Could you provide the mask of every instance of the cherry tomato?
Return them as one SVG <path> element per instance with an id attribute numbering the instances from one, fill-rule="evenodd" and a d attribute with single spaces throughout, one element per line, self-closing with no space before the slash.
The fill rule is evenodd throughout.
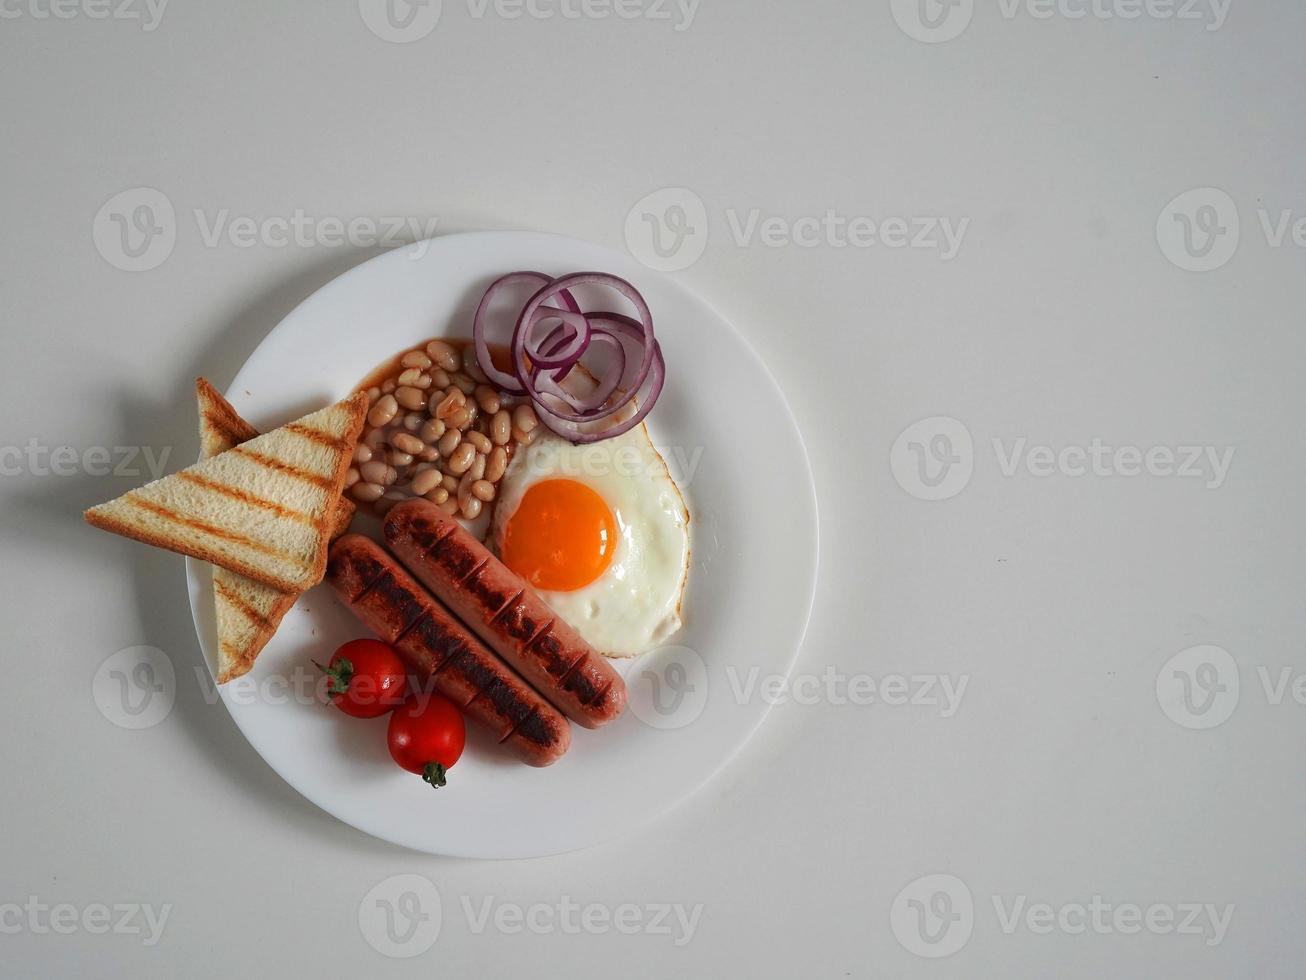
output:
<path id="1" fill-rule="evenodd" d="M 394 712 L 389 721 L 388 742 L 390 752 L 397 765 L 418 775 L 435 788 L 446 785 L 446 771 L 459 760 L 465 745 L 465 724 L 461 714 L 453 702 L 437 693 L 415 692 Z"/>
<path id="2" fill-rule="evenodd" d="M 342 645 L 334 654 L 326 667 L 318 666 L 329 678 L 328 695 L 332 703 L 351 716 L 362 718 L 380 717 L 403 703 L 407 688 L 407 673 L 403 662 L 392 647 L 378 640 L 358 639 Z"/>

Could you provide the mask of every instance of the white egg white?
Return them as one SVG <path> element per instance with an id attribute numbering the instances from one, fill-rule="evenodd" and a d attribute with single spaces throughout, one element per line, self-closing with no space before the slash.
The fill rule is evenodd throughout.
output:
<path id="1" fill-rule="evenodd" d="M 540 591 L 542 598 L 594 648 L 611 657 L 633 657 L 665 642 L 681 628 L 681 606 L 690 557 L 687 505 L 642 424 L 620 436 L 588 445 L 575 445 L 544 431 L 531 446 L 517 451 L 501 483 L 490 536 L 490 544 L 500 555 L 506 528 L 529 487 L 550 479 L 571 479 L 593 489 L 611 509 L 619 530 L 611 565 L 589 585 L 570 592 Z"/>

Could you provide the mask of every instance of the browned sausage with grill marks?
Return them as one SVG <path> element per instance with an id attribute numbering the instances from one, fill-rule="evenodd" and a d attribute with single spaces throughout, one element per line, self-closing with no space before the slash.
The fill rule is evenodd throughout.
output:
<path id="1" fill-rule="evenodd" d="M 626 707 L 627 691 L 621 676 L 571 627 L 556 615 L 526 581 L 506 566 L 452 517 L 421 498 L 403 502 L 391 510 L 383 526 L 387 545 L 400 561 L 481 639 L 566 716 L 586 728 L 597 728 L 616 719 Z"/>
<path id="2" fill-rule="evenodd" d="M 454 701 L 472 721 L 486 727 L 500 743 L 529 765 L 545 767 L 560 759 L 570 745 L 570 728 L 565 718 L 507 666 L 402 568 L 392 555 L 368 538 L 353 533 L 341 538 L 330 548 L 326 578 L 353 613 L 382 640 L 394 646 L 409 669 L 423 681 L 430 680 L 439 692 Z"/>

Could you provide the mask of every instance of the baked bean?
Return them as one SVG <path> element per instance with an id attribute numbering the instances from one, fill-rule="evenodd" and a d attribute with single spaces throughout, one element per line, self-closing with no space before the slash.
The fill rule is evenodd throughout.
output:
<path id="1" fill-rule="evenodd" d="M 405 453 L 414 454 L 419 453 L 426 447 L 420 438 L 406 432 L 392 434 L 390 441 L 393 446 Z"/>
<path id="2" fill-rule="evenodd" d="M 432 362 L 431 358 L 421 351 L 416 350 L 405 354 L 401 360 L 401 365 L 406 368 L 418 368 L 424 370 L 432 366 Z"/>
<path id="3" fill-rule="evenodd" d="M 478 453 L 475 458 L 471 467 L 467 473 L 475 480 L 483 479 L 487 463 L 486 456 Z"/>
<path id="4" fill-rule="evenodd" d="M 358 501 L 368 503 L 376 501 L 380 499 L 384 493 L 385 488 L 377 484 L 366 482 L 359 482 L 353 486 L 350 490 L 351 495 Z"/>
<path id="5" fill-rule="evenodd" d="M 360 464 L 368 462 L 372 459 L 374 453 L 373 448 L 360 442 L 355 448 L 353 456 L 353 460 L 356 464 Z"/>
<path id="6" fill-rule="evenodd" d="M 471 395 L 475 390 L 478 385 L 467 375 L 459 372 L 451 375 L 451 383 L 465 395 Z"/>
<path id="7" fill-rule="evenodd" d="M 434 387 L 447 389 L 451 385 L 451 380 L 447 372 L 442 369 L 437 367 L 432 369 L 429 373 Z"/>
<path id="8" fill-rule="evenodd" d="M 458 371 L 462 365 L 462 358 L 458 351 L 450 344 L 441 340 L 432 340 L 426 346 L 426 352 L 430 355 L 431 359 L 443 369 L 449 372 Z"/>
<path id="9" fill-rule="evenodd" d="M 459 505 L 464 517 L 469 520 L 475 520 L 482 512 L 483 504 L 481 500 L 473 496 L 470 496 L 461 501 Z"/>
<path id="10" fill-rule="evenodd" d="M 476 449 L 479 453 L 488 454 L 493 447 L 491 440 L 486 436 L 479 432 L 473 431 L 466 433 L 465 437 Z"/>
<path id="11" fill-rule="evenodd" d="M 456 499 L 451 497 L 438 505 L 445 514 L 452 516 L 458 512 L 459 507 Z"/>
<path id="12" fill-rule="evenodd" d="M 414 367 L 404 370 L 397 379 L 400 386 L 409 386 L 419 388 L 429 388 L 432 379 L 419 368 Z"/>
<path id="13" fill-rule="evenodd" d="M 522 446 L 529 446 L 534 442 L 537 434 L 536 429 L 526 433 L 514 426 L 512 432 L 513 439 Z"/>
<path id="14" fill-rule="evenodd" d="M 429 410 L 432 416 L 447 422 L 454 412 L 462 408 L 466 400 L 462 392 L 457 389 L 450 389 L 447 393 L 442 395 L 438 393 L 431 396 L 429 404 L 435 406 Z"/>
<path id="15" fill-rule="evenodd" d="M 510 441 L 512 429 L 511 415 L 506 409 L 501 409 L 494 414 L 489 426 L 491 439 L 494 444 L 500 446 L 505 445 Z"/>
<path id="16" fill-rule="evenodd" d="M 411 489 L 414 494 L 420 496 L 424 496 L 441 485 L 442 475 L 438 470 L 432 468 L 424 470 L 416 475 L 411 482 Z"/>
<path id="17" fill-rule="evenodd" d="M 459 478 L 450 474 L 446 474 L 442 479 L 441 485 L 451 494 L 456 493 L 459 483 Z"/>
<path id="18" fill-rule="evenodd" d="M 484 477 L 488 482 L 497 483 L 503 477 L 507 464 L 507 451 L 501 446 L 493 449 L 487 459 L 486 471 Z"/>
<path id="19" fill-rule="evenodd" d="M 428 445 L 422 452 L 418 454 L 418 458 L 425 462 L 432 462 L 440 459 L 440 454 L 437 446 L 433 445 Z"/>
<path id="20" fill-rule="evenodd" d="M 345 487 L 348 488 L 353 486 L 359 482 L 360 476 L 359 470 L 351 466 L 346 473 Z"/>
<path id="21" fill-rule="evenodd" d="M 374 460 L 360 466 L 361 477 L 370 483 L 388 486 L 396 482 L 397 474 L 395 468 L 376 460 Z"/>
<path id="22" fill-rule="evenodd" d="M 395 391 L 397 384 L 396 379 L 389 379 L 382 383 L 381 389 L 383 394 L 391 393 Z"/>
<path id="23" fill-rule="evenodd" d="M 538 419 L 532 406 L 528 404 L 517 405 L 513 412 L 512 420 L 514 427 L 524 433 L 528 433 L 534 430 L 538 424 Z"/>
<path id="24" fill-rule="evenodd" d="M 472 465 L 476 456 L 475 448 L 469 442 L 462 442 L 448 459 L 446 463 L 446 469 L 451 475 L 462 476 Z"/>
<path id="25" fill-rule="evenodd" d="M 372 386 L 367 389 L 368 398 L 370 404 L 374 404 L 381 396 L 381 389 L 377 386 Z"/>
<path id="26" fill-rule="evenodd" d="M 441 504 L 449 500 L 450 495 L 448 490 L 441 486 L 429 492 L 426 496 L 427 499 L 436 504 Z"/>
<path id="27" fill-rule="evenodd" d="M 428 419 L 421 427 L 418 434 L 424 443 L 431 444 L 436 443 L 445 434 L 446 426 L 442 420 L 436 419 Z"/>
<path id="28" fill-rule="evenodd" d="M 398 412 L 398 402 L 393 395 L 385 394 L 377 402 L 368 413 L 367 420 L 369 424 L 378 427 L 388 424 Z"/>
<path id="29" fill-rule="evenodd" d="M 463 429 L 467 427 L 472 419 L 471 408 L 467 406 L 456 408 L 446 419 L 447 424 L 454 429 Z"/>
<path id="30" fill-rule="evenodd" d="M 398 404 L 407 410 L 414 411 L 425 407 L 428 400 L 424 391 L 414 387 L 404 386 L 397 388 L 394 396 Z"/>
<path id="31" fill-rule="evenodd" d="M 494 499 L 496 491 L 494 485 L 486 480 L 482 479 L 474 482 L 471 487 L 471 492 L 473 496 L 485 502 L 489 502 Z"/>
<path id="32" fill-rule="evenodd" d="M 386 452 L 386 462 L 393 467 L 406 467 L 412 464 L 414 460 L 414 455 L 397 449 L 391 448 Z"/>
<path id="33" fill-rule="evenodd" d="M 492 388 L 484 384 L 480 384 L 474 390 L 475 397 L 478 405 L 483 412 L 492 415 L 500 410 L 501 402 L 498 393 Z"/>
<path id="34" fill-rule="evenodd" d="M 456 429 L 448 429 L 438 443 L 438 448 L 440 455 L 446 458 L 451 456 L 462 440 L 462 434 Z"/>
<path id="35" fill-rule="evenodd" d="M 363 444 L 364 444 L 375 450 L 383 444 L 385 433 L 384 429 L 379 427 L 375 427 L 367 430 L 363 438 Z"/>
<path id="36" fill-rule="evenodd" d="M 424 412 L 419 410 L 412 412 L 406 416 L 403 421 L 403 427 L 405 431 L 411 434 L 417 434 L 428 419 Z"/>

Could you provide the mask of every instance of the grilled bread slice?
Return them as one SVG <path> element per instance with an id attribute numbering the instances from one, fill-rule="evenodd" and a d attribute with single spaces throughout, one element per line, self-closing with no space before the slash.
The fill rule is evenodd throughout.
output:
<path id="1" fill-rule="evenodd" d="M 143 487 L 85 512 L 85 519 L 94 526 L 216 564 L 286 593 L 303 591 L 323 579 L 326 553 L 341 491 L 368 406 L 367 393 L 359 392 L 347 399 Z"/>
<path id="2" fill-rule="evenodd" d="M 216 565 L 213 570 L 218 648 L 218 683 L 222 684 L 247 673 L 300 593 L 281 591 Z M 239 416 L 223 396 L 203 377 L 196 384 L 200 423 L 201 458 L 215 456 L 257 436 L 258 432 Z M 338 502 L 332 532 L 332 538 L 344 533 L 357 508 L 342 496 Z"/>

